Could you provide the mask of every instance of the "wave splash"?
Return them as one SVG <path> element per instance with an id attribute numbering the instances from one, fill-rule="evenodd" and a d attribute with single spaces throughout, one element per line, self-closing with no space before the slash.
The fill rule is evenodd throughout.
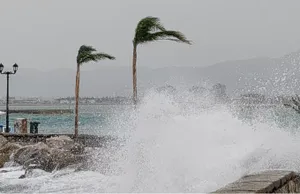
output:
<path id="1" fill-rule="evenodd" d="M 190 94 L 172 95 L 152 91 L 145 96 L 137 111 L 128 110 L 119 116 L 114 124 L 117 133 L 126 139 L 126 143 L 113 154 L 108 155 L 110 163 L 104 167 L 103 162 L 104 153 L 97 154 L 94 161 L 98 171 L 74 172 L 63 173 L 58 175 L 51 174 L 29 180 L 23 179 L 9 182 L 4 180 L 5 184 L 24 184 L 28 188 L 21 191 L 66 192 L 211 192 L 235 180 L 248 173 L 269 169 L 277 169 L 300 170 L 300 136 L 296 133 L 292 133 L 288 130 L 280 128 L 273 123 L 259 121 L 249 124 L 238 118 L 231 108 L 224 104 L 216 104 L 211 102 L 210 97 L 204 98 L 199 98 Z"/>
<path id="2" fill-rule="evenodd" d="M 210 100 L 202 98 L 192 100 L 199 103 L 190 105 L 177 103 L 175 99 L 167 95 L 155 93 L 149 93 L 135 118 L 136 127 L 122 153 L 127 153 L 120 163 L 125 174 L 121 183 L 120 191 L 137 192 L 209 192 L 239 178 L 247 173 L 268 169 L 297 169 L 299 162 L 299 136 L 295 136 L 270 124 L 258 122 L 251 125 L 242 121 L 235 117 L 226 105 L 215 105 L 208 108 L 201 108 L 205 102 L 206 106 Z"/>

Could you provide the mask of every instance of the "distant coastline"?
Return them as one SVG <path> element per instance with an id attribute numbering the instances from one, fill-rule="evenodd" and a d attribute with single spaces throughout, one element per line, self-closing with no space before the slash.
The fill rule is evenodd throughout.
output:
<path id="1" fill-rule="evenodd" d="M 21 106 L 67 106 L 72 107 L 75 105 L 75 101 L 74 97 L 56 98 L 50 99 L 52 100 L 46 99 L 48 100 L 41 98 L 37 97 L 25 98 L 27 97 L 18 98 L 14 97 L 10 97 L 9 102 L 10 100 L 10 106 L 16 106 L 20 107 Z M 131 98 L 130 98 L 118 96 L 114 97 L 100 97 L 102 98 L 94 97 L 84 97 L 79 99 L 80 106 L 81 105 L 128 105 L 132 103 L 132 102 Z M 0 99 L 0 107 L 1 107 L 6 105 L 6 99 L 2 99 L 1 101 Z"/>
<path id="2" fill-rule="evenodd" d="M 214 94 L 213 96 L 222 101 L 230 104 L 249 105 L 282 105 L 291 102 L 293 96 L 275 96 L 271 97 L 256 93 L 249 93 L 243 94 L 238 97 L 234 98 L 228 96 L 225 89 L 215 92 L 206 91 L 207 89 L 200 87 L 193 87 L 191 91 L 197 96 L 208 97 L 210 93 Z M 67 109 L 73 109 L 75 104 L 74 97 L 54 98 L 50 100 L 36 97 L 32 98 L 20 98 L 10 97 L 10 108 L 14 110 L 14 107 L 18 108 L 31 107 L 46 107 L 49 109 L 57 107 Z M 123 97 L 118 96 L 114 97 L 100 97 L 102 98 L 94 97 L 84 97 L 79 99 L 80 106 L 111 106 L 132 105 L 132 99 L 128 97 Z M 0 110 L 5 110 L 6 102 L 3 98 L 0 102 Z M 194 103 L 191 98 L 191 101 L 187 103 Z M 226 86 L 223 87 L 226 88 Z"/>
<path id="3" fill-rule="evenodd" d="M 39 103 L 41 104 L 10 104 L 10 109 L 16 107 L 50 107 L 48 108 L 55 107 L 59 107 L 63 108 L 68 109 L 72 108 L 73 110 L 74 104 L 69 105 L 67 104 L 52 104 L 54 103 L 45 104 Z M 82 103 L 84 104 L 80 104 L 80 106 L 104 106 L 125 105 L 131 105 L 128 103 L 118 103 L 120 104 L 114 103 L 102 103 L 88 104 Z M 4 104 L 0 104 L 0 110 L 4 110 L 6 107 L 6 105 Z"/>

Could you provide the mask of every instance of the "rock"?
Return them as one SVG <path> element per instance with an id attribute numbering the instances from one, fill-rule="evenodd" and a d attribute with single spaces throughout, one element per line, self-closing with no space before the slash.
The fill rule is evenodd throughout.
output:
<path id="1" fill-rule="evenodd" d="M 76 141 L 70 149 L 70 152 L 74 154 L 83 154 L 85 149 L 84 145 L 79 143 L 76 143 Z"/>
<path id="2" fill-rule="evenodd" d="M 1 147 L 7 143 L 9 141 L 2 135 L 0 135 L 0 147 Z"/>
<path id="3" fill-rule="evenodd" d="M 70 152 L 74 154 L 82 154 L 84 151 L 84 147 L 83 145 L 73 141 L 69 136 L 59 136 L 57 137 L 53 137 L 46 139 L 46 143 L 50 148 L 59 149 Z"/>
<path id="4" fill-rule="evenodd" d="M 19 179 L 23 179 L 26 178 L 25 173 L 23 176 L 22 174 L 19 178 Z"/>
<path id="5" fill-rule="evenodd" d="M 2 168 L 3 167 L 5 163 L 9 161 L 10 156 L 6 154 L 0 154 L 0 168 Z"/>
<path id="6" fill-rule="evenodd" d="M 26 168 L 27 168 L 31 165 L 35 165 L 46 171 L 52 171 L 53 167 L 52 165 L 51 150 L 47 145 L 41 142 L 38 143 L 33 145 L 25 146 L 19 149 L 14 155 L 14 161 L 21 165 L 22 165 Z"/>
<path id="7" fill-rule="evenodd" d="M 66 136 L 58 136 L 56 137 L 51 137 L 47 139 L 46 138 L 46 143 L 50 148 L 63 149 L 67 147 L 73 146 L 74 142 L 70 137 Z"/>
<path id="8" fill-rule="evenodd" d="M 32 167 L 41 169 L 50 172 L 56 169 L 60 169 L 68 166 L 82 162 L 86 157 L 82 155 L 74 154 L 77 153 L 83 152 L 80 144 L 76 143 L 71 139 L 66 138 L 49 138 L 48 142 L 44 143 L 40 142 L 36 144 L 22 147 L 14 154 L 14 161 L 23 166 L 27 169 Z"/>
<path id="9" fill-rule="evenodd" d="M 63 151 L 59 149 L 53 149 L 52 152 L 52 162 L 54 167 L 60 169 L 66 167 L 70 165 L 79 163 L 83 161 L 85 156 L 77 155 L 75 155 L 70 152 Z"/>
<path id="10" fill-rule="evenodd" d="M 13 143 L 8 142 L 0 148 L 0 168 L 2 168 L 3 167 L 5 163 L 9 161 L 11 155 L 16 152 L 16 150 L 20 149 L 21 147 L 20 145 Z"/>
<path id="11" fill-rule="evenodd" d="M 10 156 L 6 154 L 0 154 L 0 168 L 2 168 L 3 167 L 5 163 L 9 161 Z"/>
<path id="12" fill-rule="evenodd" d="M 41 176 L 46 175 L 45 173 L 48 173 L 46 172 L 38 167 L 39 166 L 29 166 L 25 171 L 25 173 L 19 177 L 19 179 L 30 178 Z"/>
<path id="13" fill-rule="evenodd" d="M 14 161 L 21 165 L 23 165 L 26 169 L 32 166 L 35 166 L 40 168 L 46 171 L 52 171 L 54 168 L 51 155 L 51 148 L 48 147 L 45 143 L 39 142 L 39 143 L 32 145 L 26 146 L 22 148 L 19 149 L 14 156 Z"/>

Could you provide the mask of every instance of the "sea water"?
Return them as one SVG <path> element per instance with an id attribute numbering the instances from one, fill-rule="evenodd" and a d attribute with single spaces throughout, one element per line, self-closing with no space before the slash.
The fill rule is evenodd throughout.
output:
<path id="1" fill-rule="evenodd" d="M 107 125 L 114 134 L 126 140 L 124 145 L 117 149 L 112 148 L 95 150 L 93 154 L 93 161 L 90 165 L 91 170 L 81 171 L 76 172 L 73 167 L 51 173 L 47 173 L 37 169 L 25 179 L 17 179 L 24 173 L 21 168 L 8 166 L 3 169 L 9 172 L 0 173 L 0 192 L 30 192 L 68 193 L 73 192 L 79 193 L 112 192 L 211 192 L 235 180 L 248 173 L 269 169 L 283 169 L 300 171 L 300 154 L 299 116 L 291 110 L 280 106 L 270 109 L 256 109 L 249 112 L 241 111 L 239 107 L 233 107 L 227 104 L 220 104 L 213 102 L 208 98 L 203 98 L 190 94 L 171 95 L 152 91 L 145 96 L 136 110 L 131 108 L 119 109 L 114 117 L 110 117 Z M 92 121 L 97 123 L 97 117 Z"/>
<path id="2" fill-rule="evenodd" d="M 128 105 L 80 105 L 79 110 L 79 117 L 80 121 L 79 125 L 80 127 L 81 133 L 88 134 L 101 134 L 106 135 L 111 132 L 110 123 L 112 120 L 118 113 L 128 109 Z M 50 133 L 67 134 L 74 133 L 74 113 L 66 113 L 62 114 L 10 114 L 10 125 L 12 128 L 17 118 L 27 118 L 28 128 L 29 130 L 29 122 L 34 121 L 39 122 L 39 133 L 43 133 L 50 134 Z M 63 105 L 55 105 L 50 107 L 40 105 L 42 106 L 12 106 L 11 109 L 57 109 L 69 109 L 73 107 L 67 107 Z M 6 119 L 5 114 L 0 117 L 0 123 L 5 125 Z"/>

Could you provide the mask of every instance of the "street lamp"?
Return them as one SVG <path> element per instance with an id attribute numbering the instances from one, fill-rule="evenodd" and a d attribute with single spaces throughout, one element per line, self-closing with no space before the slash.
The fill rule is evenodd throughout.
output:
<path id="1" fill-rule="evenodd" d="M 16 74 L 16 73 L 18 69 L 18 65 L 16 63 L 13 65 L 13 69 L 12 73 L 11 71 L 4 71 L 3 73 L 4 66 L 1 62 L 0 64 L 0 74 L 2 74 L 6 75 L 7 79 L 7 93 L 6 98 L 7 96 L 6 109 L 6 127 L 5 132 L 8 133 L 9 133 L 9 75 L 11 75 Z"/>

